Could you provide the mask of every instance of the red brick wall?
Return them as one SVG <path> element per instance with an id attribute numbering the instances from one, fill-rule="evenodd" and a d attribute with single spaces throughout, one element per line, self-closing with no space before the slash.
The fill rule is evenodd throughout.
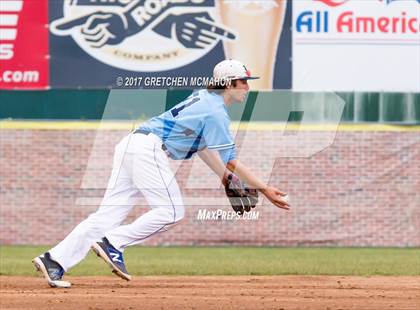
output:
<path id="1" fill-rule="evenodd" d="M 196 219 L 199 209 L 215 210 L 221 207 L 187 206 L 186 218 L 178 226 L 147 241 L 148 245 L 262 245 L 285 246 L 315 245 L 360 246 L 420 246 L 420 137 L 419 132 L 339 131 L 332 145 L 308 158 L 281 157 L 276 160 L 270 179 L 271 184 L 278 186 L 289 193 L 293 203 L 293 209 L 287 212 L 268 205 L 258 206 L 259 219 L 255 221 L 200 221 Z M 103 193 L 102 189 L 80 189 L 96 134 L 95 130 L 24 130 L 2 129 L 0 133 L 0 244 L 53 244 L 60 240 L 80 221 L 97 208 L 95 204 Z M 90 176 L 85 180 L 84 187 L 99 183 L 106 184 L 111 165 L 112 153 L 115 144 L 125 133 L 121 131 L 108 130 L 101 131 L 97 143 L 98 156 L 93 157 Z M 275 145 L 285 157 L 293 147 L 285 142 L 291 133 L 264 131 L 248 133 L 254 142 L 245 159 L 263 174 L 272 170 L 263 159 L 267 154 L 265 143 Z M 179 183 L 186 197 L 225 197 L 221 189 L 187 189 L 186 176 L 191 167 L 191 162 L 186 162 L 177 173 Z M 306 132 L 296 137 L 303 146 L 312 144 L 329 133 L 323 132 Z M 142 203 L 132 213 L 126 221 L 131 221 L 148 208 Z M 198 184 L 209 181 L 207 177 L 196 177 L 191 182 Z M 222 206 L 223 210 L 230 210 L 230 206 Z"/>

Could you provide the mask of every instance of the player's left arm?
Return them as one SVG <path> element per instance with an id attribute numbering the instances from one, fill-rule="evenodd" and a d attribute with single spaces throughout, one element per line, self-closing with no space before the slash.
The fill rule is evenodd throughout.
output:
<path id="1" fill-rule="evenodd" d="M 248 168 L 238 160 L 234 159 L 227 162 L 226 166 L 220 156 L 218 151 L 213 150 L 206 148 L 198 152 L 199 157 L 216 173 L 225 187 L 228 175 L 232 172 L 236 174 L 240 179 L 244 181 L 252 187 L 258 190 L 270 200 L 275 205 L 280 208 L 288 210 L 290 209 L 289 203 L 284 198 L 287 194 L 274 187 L 270 186 L 265 183 L 252 173 L 250 169 Z"/>
<path id="2" fill-rule="evenodd" d="M 266 184 L 255 175 L 244 165 L 236 159 L 236 151 L 235 146 L 229 131 L 229 123 L 224 114 L 220 115 L 214 114 L 207 118 L 203 131 L 207 147 L 198 154 L 205 162 L 221 179 L 225 189 L 228 183 L 227 179 L 231 173 L 226 171 L 226 168 L 238 176 L 241 181 L 245 181 L 250 187 L 260 191 L 264 195 L 275 205 L 280 208 L 289 209 L 289 205 L 285 198 L 286 194 L 278 189 Z"/>

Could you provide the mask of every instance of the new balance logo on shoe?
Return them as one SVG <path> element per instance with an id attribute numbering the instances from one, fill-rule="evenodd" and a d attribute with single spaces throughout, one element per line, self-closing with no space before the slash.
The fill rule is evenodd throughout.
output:
<path id="1" fill-rule="evenodd" d="M 122 259 L 121 261 L 120 256 L 118 253 L 109 252 L 112 258 L 112 261 L 122 263 Z"/>
<path id="2" fill-rule="evenodd" d="M 124 279 L 128 281 L 131 280 L 131 276 L 129 275 L 127 271 L 124 263 L 123 254 L 113 247 L 106 238 L 103 238 L 102 241 L 94 243 L 92 246 L 92 250 L 107 263 L 115 274 Z"/>

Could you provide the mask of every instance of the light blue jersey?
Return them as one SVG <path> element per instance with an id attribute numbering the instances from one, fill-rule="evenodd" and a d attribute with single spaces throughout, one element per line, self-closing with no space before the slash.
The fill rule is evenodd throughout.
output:
<path id="1" fill-rule="evenodd" d="M 161 138 L 172 159 L 188 159 L 196 152 L 205 148 L 217 150 L 225 164 L 229 161 L 236 158 L 236 148 L 229 130 L 230 119 L 222 96 L 218 94 L 209 92 L 205 89 L 194 93 L 171 109 L 141 125 L 139 129 L 151 132 Z"/>

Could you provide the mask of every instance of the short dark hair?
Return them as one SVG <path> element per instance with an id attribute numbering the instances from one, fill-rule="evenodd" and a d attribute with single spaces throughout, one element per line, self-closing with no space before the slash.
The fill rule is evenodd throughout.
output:
<path id="1" fill-rule="evenodd" d="M 207 90 L 210 92 L 212 92 L 223 91 L 227 89 L 227 87 L 231 85 L 235 87 L 236 85 L 236 80 L 232 80 L 228 83 L 219 83 L 217 82 L 211 83 L 207 86 Z"/>

